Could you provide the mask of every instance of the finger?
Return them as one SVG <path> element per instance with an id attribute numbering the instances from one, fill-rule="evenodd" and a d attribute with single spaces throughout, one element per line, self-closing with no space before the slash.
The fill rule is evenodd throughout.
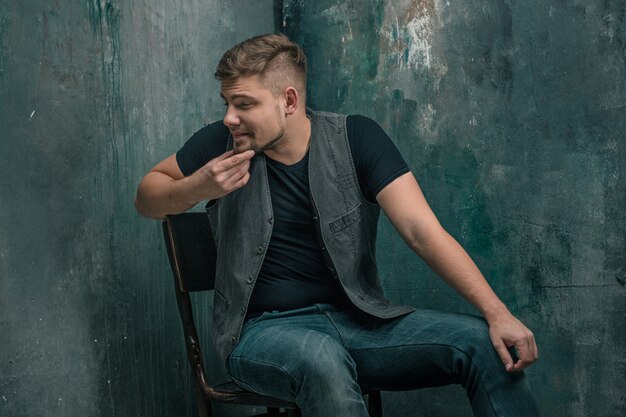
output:
<path id="1" fill-rule="evenodd" d="M 230 157 L 234 154 L 234 152 L 233 150 L 229 150 L 210 161 L 211 162 L 218 162 Z"/>
<path id="2" fill-rule="evenodd" d="M 226 180 L 237 173 L 237 171 L 240 167 L 242 162 L 249 164 L 249 158 L 254 156 L 254 151 L 248 152 L 233 156 L 233 151 L 229 151 L 211 161 L 204 167 L 211 177 L 217 182 L 223 185 Z"/>
<path id="3" fill-rule="evenodd" d="M 245 161 L 234 169 L 229 170 L 225 172 L 225 181 L 231 183 L 235 182 L 240 178 L 247 172 L 249 171 L 250 167 L 250 161 Z"/>
<path id="4" fill-rule="evenodd" d="M 527 367 L 534 362 L 534 353 L 532 349 L 531 341 L 525 338 L 525 339 L 518 341 L 515 345 L 516 353 L 517 351 L 518 360 L 513 364 L 512 371 L 520 371 Z"/>
<path id="5" fill-rule="evenodd" d="M 538 348 L 536 342 L 535 336 L 531 331 L 528 337 L 528 341 L 529 349 L 531 353 L 533 361 L 538 359 Z"/>
<path id="6" fill-rule="evenodd" d="M 510 372 L 518 372 L 523 370 L 531 364 L 531 363 L 520 359 L 515 363 L 513 365 L 509 371 Z"/>
<path id="7" fill-rule="evenodd" d="M 211 173 L 213 176 L 219 174 L 219 164 L 224 160 L 230 157 L 234 154 L 234 150 L 229 150 L 222 154 L 207 162 L 202 168 L 205 172 Z"/>
<path id="8" fill-rule="evenodd" d="M 536 360 L 536 347 L 532 338 L 533 337 L 529 337 L 529 339 L 527 341 L 527 347 L 529 354 L 529 359 L 532 363 L 533 362 Z"/>
<path id="9" fill-rule="evenodd" d="M 244 163 L 238 166 L 236 170 L 231 170 L 226 173 L 227 177 L 225 177 L 223 185 L 225 189 L 231 189 L 235 183 L 236 183 L 245 175 L 249 172 L 249 168 L 250 164 L 249 161 L 245 161 Z"/>
<path id="10" fill-rule="evenodd" d="M 512 357 L 505 344 L 501 341 L 494 343 L 494 347 L 500 357 L 501 360 L 507 371 L 511 371 L 514 365 Z"/>
<path id="11" fill-rule="evenodd" d="M 533 362 L 537 360 L 539 355 L 538 352 L 538 348 L 535 340 L 534 335 L 531 335 L 528 342 L 529 346 L 529 350 L 531 354 Z"/>
<path id="12" fill-rule="evenodd" d="M 235 191 L 236 190 L 246 185 L 249 180 L 250 176 L 249 172 L 245 172 L 242 177 L 238 177 L 237 181 L 232 184 L 229 188 L 229 192 Z"/>
<path id="13" fill-rule="evenodd" d="M 225 171 L 236 167 L 240 164 L 244 162 L 249 161 L 256 153 L 252 150 L 248 150 L 248 151 L 238 154 L 233 155 L 225 159 L 221 162 Z"/>
<path id="14" fill-rule="evenodd" d="M 514 363 L 512 368 L 511 371 L 521 371 L 531 365 L 534 361 L 534 359 L 526 359 L 520 358 Z"/>
<path id="15" fill-rule="evenodd" d="M 531 354 L 529 345 L 528 341 L 525 339 L 523 340 L 517 341 L 515 344 L 515 348 L 517 352 L 518 356 L 521 360 L 527 361 L 531 360 L 532 354 Z"/>
<path id="16" fill-rule="evenodd" d="M 240 188 L 247 184 L 250 178 L 250 176 L 249 172 L 245 172 L 247 173 L 236 183 L 236 187 L 239 188 Z"/>

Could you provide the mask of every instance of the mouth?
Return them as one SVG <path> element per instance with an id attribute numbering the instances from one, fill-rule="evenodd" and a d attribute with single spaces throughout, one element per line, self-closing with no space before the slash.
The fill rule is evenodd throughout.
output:
<path id="1" fill-rule="evenodd" d="M 240 138 L 246 136 L 248 136 L 248 133 L 246 132 L 231 132 L 232 135 L 234 139 Z"/>

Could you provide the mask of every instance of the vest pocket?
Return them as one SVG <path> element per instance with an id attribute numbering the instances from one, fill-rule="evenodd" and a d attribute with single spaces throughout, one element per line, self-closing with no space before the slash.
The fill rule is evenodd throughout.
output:
<path id="1" fill-rule="evenodd" d="M 330 222 L 329 225 L 332 233 L 335 234 L 357 222 L 363 215 L 363 210 L 360 202 L 358 205 L 351 209 L 346 213 Z"/>

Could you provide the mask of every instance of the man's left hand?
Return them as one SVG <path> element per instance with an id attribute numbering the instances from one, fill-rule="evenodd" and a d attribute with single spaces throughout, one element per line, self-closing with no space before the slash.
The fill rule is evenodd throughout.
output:
<path id="1" fill-rule="evenodd" d="M 527 367 L 538 359 L 538 350 L 533 333 L 521 322 L 508 312 L 489 321 L 489 332 L 492 342 L 502 361 L 507 371 L 520 371 Z M 515 362 L 508 348 L 514 348 L 518 356 Z"/>

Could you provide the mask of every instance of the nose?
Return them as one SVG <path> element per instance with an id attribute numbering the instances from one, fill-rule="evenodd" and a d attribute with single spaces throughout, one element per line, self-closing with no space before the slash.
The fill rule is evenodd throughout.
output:
<path id="1" fill-rule="evenodd" d="M 240 120 L 232 106 L 228 106 L 227 109 L 225 116 L 224 114 L 223 123 L 228 127 L 232 127 L 237 126 L 240 124 Z"/>

